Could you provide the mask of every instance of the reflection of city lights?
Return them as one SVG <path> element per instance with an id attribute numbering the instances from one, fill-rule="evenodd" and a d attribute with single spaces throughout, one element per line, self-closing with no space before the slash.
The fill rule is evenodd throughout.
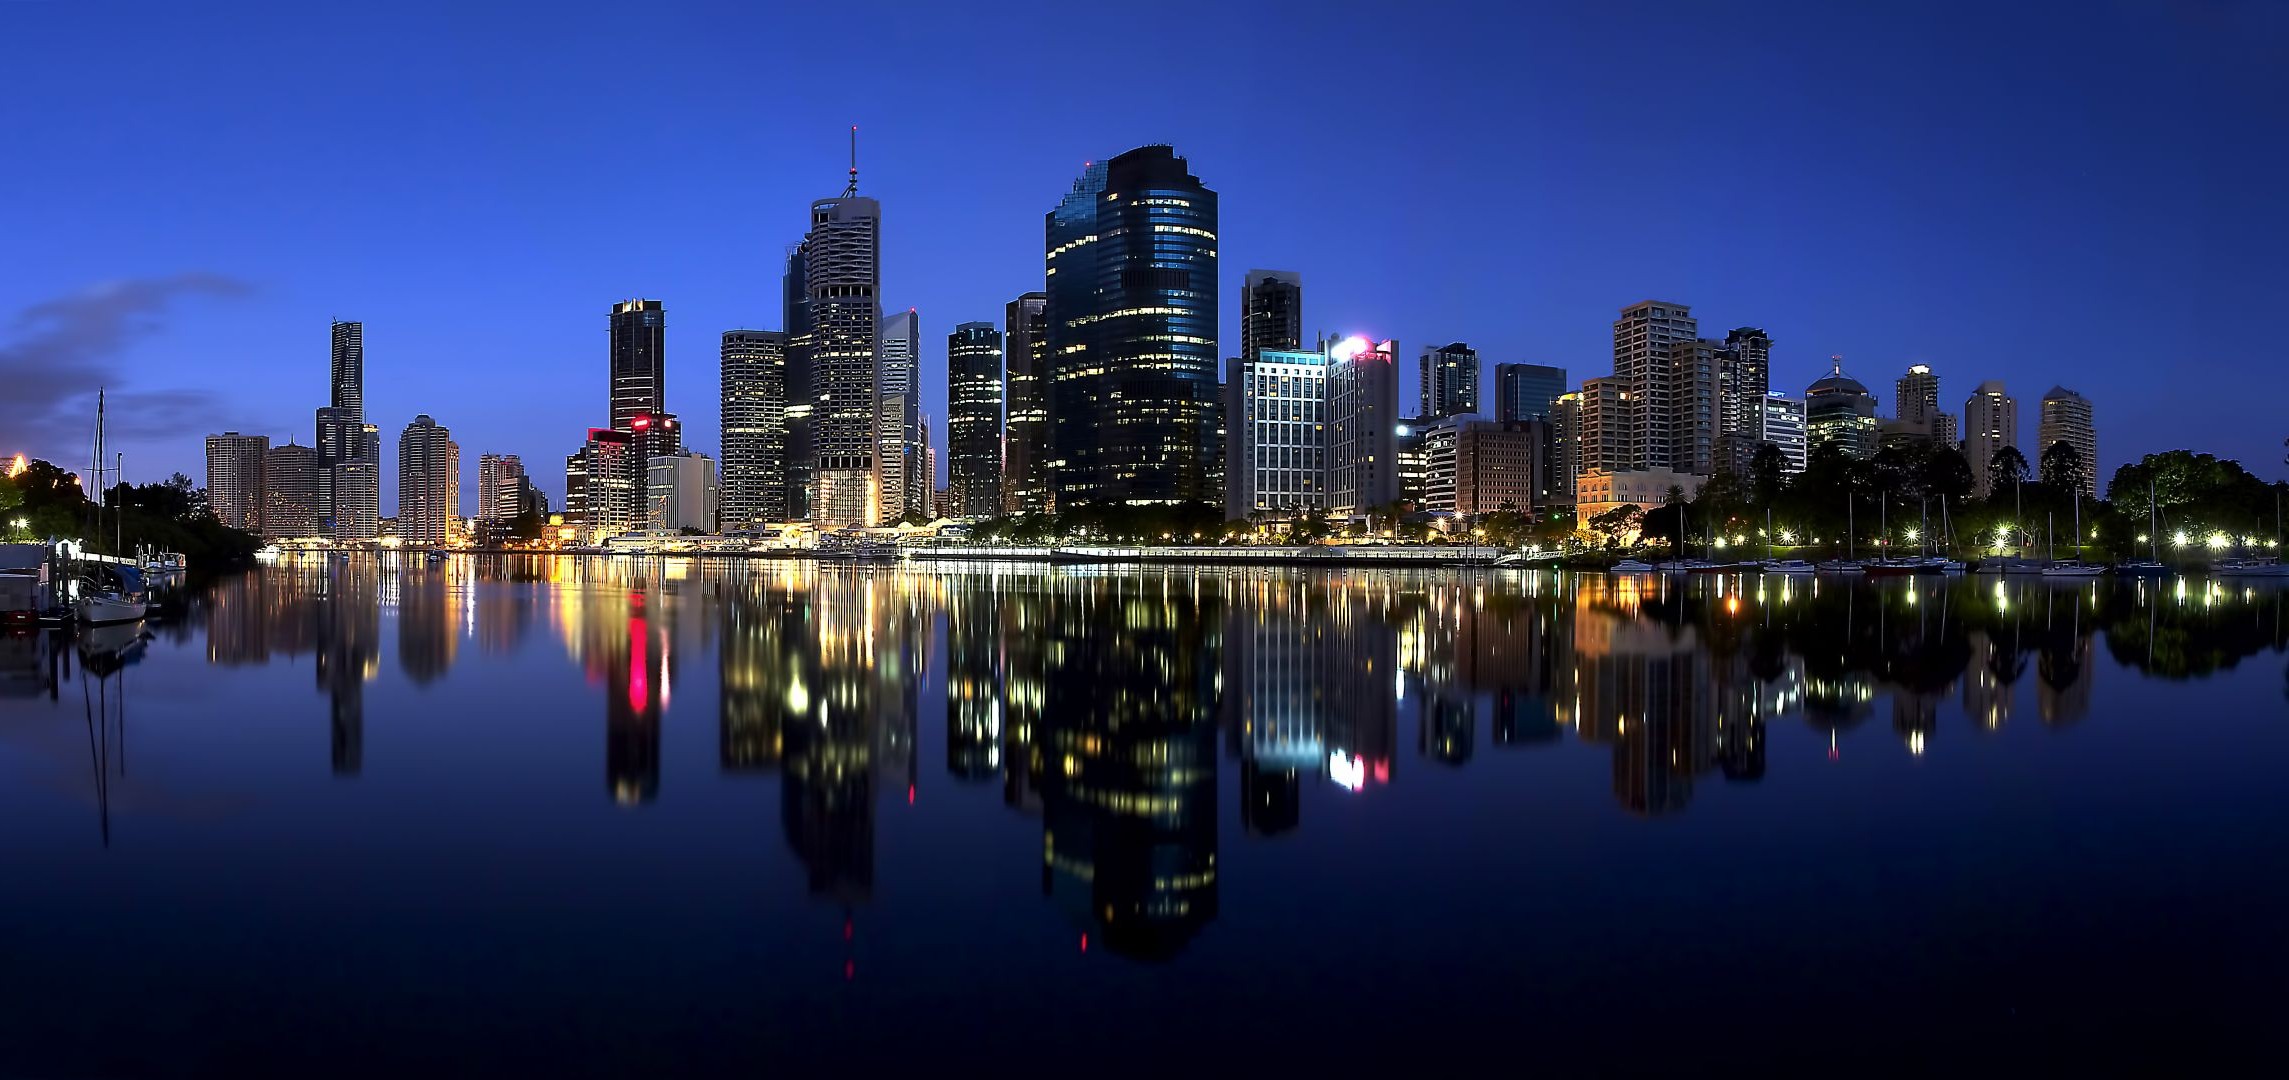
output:
<path id="1" fill-rule="evenodd" d="M 1330 752 L 1328 768 L 1331 778 L 1338 784 L 1349 790 L 1358 791 L 1364 787 L 1366 774 L 1365 762 L 1340 750 Z"/>
<path id="2" fill-rule="evenodd" d="M 1916 756 L 1922 756 L 1925 751 L 1925 734 L 1920 731 L 1909 732 L 1908 745 L 1911 755 Z"/>

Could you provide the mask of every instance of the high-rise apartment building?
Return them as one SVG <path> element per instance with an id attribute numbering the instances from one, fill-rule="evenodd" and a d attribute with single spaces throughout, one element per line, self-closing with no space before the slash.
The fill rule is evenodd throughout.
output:
<path id="1" fill-rule="evenodd" d="M 1717 394 L 1714 462 L 1717 469 L 1745 476 L 1760 437 L 1763 403 L 1770 390 L 1769 378 L 1771 339 L 1761 328 L 1743 327 L 1729 331 L 1723 344 L 1716 349 L 1716 378 Z"/>
<path id="2" fill-rule="evenodd" d="M 880 291 L 880 206 L 877 200 L 856 195 L 854 184 L 842 197 L 813 201 L 809 213 L 809 228 L 789 268 L 801 270 L 802 292 L 798 303 L 790 296 L 790 417 L 801 436 L 792 441 L 800 455 L 794 471 L 807 484 L 802 511 L 818 527 L 870 526 L 898 515 L 882 503 L 878 471 Z"/>
<path id="3" fill-rule="evenodd" d="M 1927 365 L 1917 364 L 1910 367 L 1895 383 L 1895 417 L 1904 423 L 1924 426 L 1928 431 L 1941 414 L 1939 403 L 1940 377 Z"/>
<path id="4" fill-rule="evenodd" d="M 1768 392 L 1762 401 L 1759 434 L 1759 442 L 1772 444 L 1779 449 L 1783 459 L 1783 474 L 1792 475 L 1805 471 L 1808 452 L 1805 401 L 1777 392 Z"/>
<path id="5" fill-rule="evenodd" d="M 610 426 L 620 430 L 630 430 L 629 424 L 637 414 L 664 412 L 664 305 L 658 300 L 635 299 L 614 304 L 609 315 L 610 363 Z"/>
<path id="6" fill-rule="evenodd" d="M 953 493 L 953 507 L 960 517 L 990 517 L 1001 511 L 1002 449 L 1003 335 L 989 322 L 961 323 L 948 338 L 948 414 L 949 488 Z"/>
<path id="7" fill-rule="evenodd" d="M 1520 363 L 1495 364 L 1496 420 L 1503 422 L 1550 419 L 1558 398 L 1569 392 L 1566 370 L 1558 367 Z"/>
<path id="8" fill-rule="evenodd" d="M 1058 507 L 1089 502 L 1144 504 L 1217 500 L 1222 457 L 1220 392 L 1217 376 L 1217 198 L 1167 145 L 1144 146 L 1088 167 L 1045 221 L 1046 306 L 1053 458 L 1048 464 Z"/>
<path id="9" fill-rule="evenodd" d="M 1046 369 L 1046 293 L 1034 292 L 1021 295 L 1006 306 L 1004 323 L 1005 383 L 1003 510 L 1012 513 L 1049 511 L 1051 487 L 1045 466 L 1050 457 Z"/>
<path id="10" fill-rule="evenodd" d="M 760 524 L 787 520 L 786 482 L 787 334 L 778 331 L 734 330 L 722 333 L 720 358 L 722 471 L 721 518 L 725 531 L 748 530 Z"/>
<path id="11" fill-rule="evenodd" d="M 330 332 L 329 404 L 316 412 L 315 444 L 324 469 L 317 501 L 321 533 L 341 542 L 373 541 L 378 533 L 380 468 L 378 428 L 365 422 L 363 411 L 363 362 L 362 323 L 334 321 Z"/>
<path id="12" fill-rule="evenodd" d="M 458 512 L 459 452 L 447 428 L 438 425 L 428 414 L 420 414 L 402 432 L 400 441 L 397 534 L 404 545 L 444 545 L 451 537 L 451 522 Z"/>
<path id="13" fill-rule="evenodd" d="M 1241 359 L 1252 360 L 1263 350 L 1296 351 L 1302 349 L 1303 331 L 1300 275 L 1294 272 L 1254 269 L 1247 272 L 1244 286 L 1241 332 Z"/>
<path id="14" fill-rule="evenodd" d="M 2000 379 L 1981 382 L 1966 401 L 1962 415 L 1963 452 L 1972 472 L 1976 492 L 1982 499 L 1992 494 L 1990 471 L 1993 460 L 2005 447 L 2017 447 L 2017 405 Z"/>
<path id="15" fill-rule="evenodd" d="M 882 318 L 879 347 L 877 457 L 883 521 L 887 522 L 908 513 L 927 513 L 927 493 L 932 486 L 924 471 L 919 413 L 919 364 L 920 342 L 918 313 L 912 309 Z"/>
<path id="16" fill-rule="evenodd" d="M 316 447 L 290 444 L 271 447 L 264 456 L 262 532 L 265 537 L 275 539 L 316 537 L 322 535 L 319 515 L 321 492 L 329 477 L 322 455 Z"/>
<path id="17" fill-rule="evenodd" d="M 206 437 L 208 505 L 218 520 L 227 527 L 258 533 L 262 531 L 262 512 L 265 500 L 266 455 L 270 448 L 268 436 L 242 434 L 233 431 Z"/>
<path id="18" fill-rule="evenodd" d="M 1878 447 L 1877 402 L 1864 385 L 1841 370 L 1841 358 L 1832 358 L 1832 372 L 1807 387 L 1805 400 L 1807 442 L 1811 448 L 1832 444 L 1853 458 L 1872 459 Z"/>
<path id="19" fill-rule="evenodd" d="M 492 522 L 508 522 L 522 513 L 525 489 L 528 485 L 527 473 L 518 455 L 481 454 L 479 465 L 479 494 L 474 516 L 481 520 Z"/>
<path id="20" fill-rule="evenodd" d="M 1235 357 L 1229 361 L 1224 411 L 1228 418 L 1226 514 L 1233 521 L 1259 514 L 1286 519 L 1312 512 L 1351 518 L 1398 499 L 1399 479 L 1394 443 L 1397 410 L 1396 341 L 1371 342 L 1356 336 L 1337 341 L 1321 352 L 1262 349 L 1254 361 Z"/>
<path id="21" fill-rule="evenodd" d="M 2091 402 L 2077 392 L 2055 385 L 2039 402 L 2038 447 L 2032 463 L 2038 467 L 2043 453 L 2047 453 L 2054 444 L 2063 441 L 2075 449 L 2081 468 L 2081 486 L 2084 497 L 2096 498 L 2098 493 L 2098 449 Z"/>
<path id="22" fill-rule="evenodd" d="M 1419 359 L 1419 415 L 1425 418 L 1449 417 L 1477 413 L 1479 402 L 1480 361 L 1479 354 L 1465 343 L 1456 342 L 1440 347 L 1426 347 Z"/>
<path id="23" fill-rule="evenodd" d="M 1551 441 L 1549 460 L 1544 475 L 1547 492 L 1543 502 L 1571 502 L 1581 454 L 1583 393 L 1574 391 L 1562 395 L 1554 401 L 1550 423 Z"/>
<path id="24" fill-rule="evenodd" d="M 1625 414 L 1622 452 L 1626 461 L 1610 466 L 1611 470 L 1630 468 L 1702 473 L 1713 456 L 1715 375 L 1714 345 L 1698 339 L 1698 326 L 1687 305 L 1649 299 L 1623 309 L 1614 325 L 1614 368 L 1621 413 Z"/>

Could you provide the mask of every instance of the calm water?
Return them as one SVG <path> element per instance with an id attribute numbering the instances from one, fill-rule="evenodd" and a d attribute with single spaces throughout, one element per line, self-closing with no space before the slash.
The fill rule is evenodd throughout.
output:
<path id="1" fill-rule="evenodd" d="M 2289 593 L 2186 584 L 1652 580 L 1507 572 L 876 571 L 785 565 L 483 557 L 438 566 L 290 564 L 218 583 L 161 622 L 125 667 L 24 636 L 0 639 L 0 1073 L 760 1073 L 797 1067 L 1192 1073 L 1254 1061 L 1297 1067 L 1484 1061 L 1609 1072 L 1683 1068 L 2116 1064 L 2259 1044 L 2289 993 L 2289 708 L 2283 675 Z"/>

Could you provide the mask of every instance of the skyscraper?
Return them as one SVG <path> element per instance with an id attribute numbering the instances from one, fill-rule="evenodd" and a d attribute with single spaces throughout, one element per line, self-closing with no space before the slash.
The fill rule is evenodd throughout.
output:
<path id="1" fill-rule="evenodd" d="M 1394 437 L 1397 424 L 1396 343 L 1351 336 L 1316 352 L 1263 349 L 1253 361 L 1232 357 L 1227 369 L 1225 412 L 1228 418 L 1226 518 L 1238 521 L 1259 513 L 1280 520 L 1315 512 L 1350 518 L 1398 499 L 1399 483 Z"/>
<path id="2" fill-rule="evenodd" d="M 1083 502 L 1142 504 L 1216 500 L 1222 453 L 1217 365 L 1217 198 L 1167 145 L 1143 146 L 1087 168 L 1066 197 L 1046 216 L 1047 350 L 1050 366 L 1051 476 L 1059 509 Z"/>
<path id="3" fill-rule="evenodd" d="M 348 410 L 350 416 L 362 422 L 363 389 L 363 364 L 362 323 L 338 321 L 331 323 L 330 406 Z"/>
<path id="4" fill-rule="evenodd" d="M 2005 447 L 2017 447 L 2017 405 L 2000 379 L 1981 382 L 1966 401 L 1962 416 L 1963 454 L 1970 465 L 1977 495 L 1984 499 L 1991 494 L 1990 470 L 1993 460 Z"/>
<path id="5" fill-rule="evenodd" d="M 1363 515 L 1400 498 L 1395 438 L 1399 417 L 1396 359 L 1399 345 L 1395 339 L 1376 341 L 1353 335 L 1328 346 L 1326 508 L 1331 515 L 1346 517 Z"/>
<path id="6" fill-rule="evenodd" d="M 610 426 L 620 430 L 630 430 L 630 423 L 636 414 L 664 412 L 664 307 L 660 301 L 637 299 L 614 304 L 609 315 L 610 359 Z"/>
<path id="7" fill-rule="evenodd" d="M 1441 347 L 1425 349 L 1419 358 L 1420 402 L 1419 415 L 1425 418 L 1450 417 L 1477 413 L 1479 402 L 1480 360 L 1477 352 L 1464 343 L 1456 342 Z"/>
<path id="8" fill-rule="evenodd" d="M 2034 463 L 2039 466 L 2041 455 L 2048 452 L 2055 443 L 2064 442 L 2073 447 L 2079 460 L 2082 495 L 2097 498 L 2099 465 L 2097 441 L 2091 402 L 2077 392 L 2055 385 L 2041 400 L 2038 427 L 2038 447 Z"/>
<path id="9" fill-rule="evenodd" d="M 1769 375 L 1770 338 L 1761 328 L 1741 327 L 1729 332 L 1723 345 L 1717 349 L 1717 399 L 1714 465 L 1720 470 L 1745 476 L 1761 434 L 1763 402 L 1770 390 Z"/>
<path id="10" fill-rule="evenodd" d="M 450 520 L 457 515 L 458 478 L 458 447 L 452 442 L 449 429 L 440 426 L 427 414 L 420 414 L 402 431 L 399 450 L 398 537 L 407 545 L 443 545 L 450 537 Z"/>
<path id="11" fill-rule="evenodd" d="M 317 501 L 321 532 L 339 541 L 370 541 L 378 534 L 379 468 L 378 429 L 366 424 L 363 414 L 363 348 L 361 323 L 336 321 L 331 324 L 329 404 L 317 411 L 315 441 L 322 468 Z"/>
<path id="12" fill-rule="evenodd" d="M 715 462 L 703 454 L 685 451 L 650 458 L 647 464 L 646 529 L 672 532 L 688 528 L 711 534 L 718 529 L 720 492 Z"/>
<path id="13" fill-rule="evenodd" d="M 1046 368 L 1046 293 L 1029 292 L 1008 303 L 1005 313 L 1005 341 L 1004 510 L 1013 513 L 1039 512 L 1050 509 L 1050 483 L 1044 466 L 1050 458 Z"/>
<path id="14" fill-rule="evenodd" d="M 1612 468 L 1667 469 L 1683 473 L 1707 473 L 1712 462 L 1715 427 L 1715 344 L 1698 340 L 1698 326 L 1687 305 L 1650 299 L 1623 309 L 1614 325 L 1614 378 L 1618 380 L 1622 431 L 1616 432 L 1625 462 Z"/>
<path id="15" fill-rule="evenodd" d="M 527 477 L 519 455 L 482 454 L 480 458 L 479 495 L 474 516 L 485 521 L 505 522 L 516 518 L 522 511 L 523 495 Z"/>
<path id="16" fill-rule="evenodd" d="M 269 438 L 261 435 L 244 435 L 232 431 L 206 438 L 207 486 L 210 509 L 224 526 L 254 532 L 262 531 L 262 511 L 265 499 L 264 485 Z"/>
<path id="17" fill-rule="evenodd" d="M 321 454 L 315 447 L 290 444 L 272 447 L 264 455 L 262 531 L 266 538 L 303 538 L 321 535 L 319 512 L 320 492 L 328 477 Z"/>
<path id="18" fill-rule="evenodd" d="M 1567 372 L 1564 368 L 1522 363 L 1495 364 L 1497 420 L 1504 422 L 1536 419 L 1548 420 L 1557 399 L 1568 392 Z"/>
<path id="19" fill-rule="evenodd" d="M 1295 272 L 1253 269 L 1246 274 L 1241 329 L 1241 358 L 1253 361 L 1262 350 L 1271 349 L 1292 351 L 1301 349 L 1303 334 L 1300 275 Z"/>
<path id="20" fill-rule="evenodd" d="M 640 475 L 648 482 L 648 473 L 634 465 L 639 458 L 633 435 L 625 431 L 591 428 L 583 448 L 567 460 L 567 516 L 578 515 L 586 537 L 591 543 L 643 527 L 645 516 L 643 500 L 646 485 L 637 482 Z"/>
<path id="21" fill-rule="evenodd" d="M 1898 378 L 1895 385 L 1895 415 L 1901 422 L 1924 426 L 1928 432 L 1940 414 L 1938 393 L 1941 380 L 1928 365 L 1919 364 L 1910 366 L 1907 372 Z"/>
<path id="22" fill-rule="evenodd" d="M 882 511 L 881 519 L 886 522 L 912 512 L 926 512 L 926 496 L 933 482 L 923 475 L 918 405 L 920 340 L 917 311 L 911 309 L 882 318 L 879 348 L 877 447 Z"/>
<path id="23" fill-rule="evenodd" d="M 1776 392 L 1767 392 L 1761 407 L 1759 441 L 1774 444 L 1782 454 L 1784 476 L 1804 472 L 1808 451 L 1804 401 Z"/>
<path id="24" fill-rule="evenodd" d="M 722 333 L 720 358 L 722 469 L 721 519 L 725 531 L 748 529 L 763 523 L 788 520 L 786 481 L 787 333 L 774 331 L 735 330 Z"/>
<path id="25" fill-rule="evenodd" d="M 782 417 L 786 433 L 784 459 L 786 521 L 808 521 L 812 517 L 810 498 L 815 480 L 817 446 L 815 438 L 816 382 L 812 375 L 807 270 L 800 242 L 789 251 L 782 280 L 783 314 L 787 337 L 786 357 L 787 403 Z"/>
<path id="26" fill-rule="evenodd" d="M 855 525 L 870 526 L 898 512 L 882 505 L 877 467 L 878 383 L 880 206 L 876 200 L 856 195 L 854 169 L 852 185 L 842 197 L 813 201 L 809 213 L 810 228 L 789 268 L 800 268 L 803 291 L 799 304 L 790 302 L 789 331 L 791 335 L 790 384 L 803 392 L 807 408 L 796 418 L 801 426 L 799 471 L 808 486 L 804 508 L 813 524 L 829 529 Z"/>
<path id="27" fill-rule="evenodd" d="M 1854 458 L 1873 458 L 1877 448 L 1876 400 L 1861 383 L 1841 371 L 1841 357 L 1834 357 L 1830 375 L 1817 380 L 1807 388 L 1805 400 L 1805 423 L 1809 447 L 1835 445 Z"/>
<path id="28" fill-rule="evenodd" d="M 989 517 L 999 512 L 1001 500 L 1002 450 L 1002 390 L 1003 336 L 990 322 L 961 323 L 948 339 L 949 377 L 948 415 L 949 485 L 958 516 Z"/>

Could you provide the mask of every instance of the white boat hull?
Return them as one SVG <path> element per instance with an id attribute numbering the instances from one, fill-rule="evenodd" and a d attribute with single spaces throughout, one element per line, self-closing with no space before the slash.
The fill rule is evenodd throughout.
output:
<path id="1" fill-rule="evenodd" d="M 82 624 L 99 625 L 129 622 L 143 618 L 147 612 L 147 604 L 141 601 L 105 596 L 90 596 L 81 598 L 74 603 L 75 614 Z"/>

